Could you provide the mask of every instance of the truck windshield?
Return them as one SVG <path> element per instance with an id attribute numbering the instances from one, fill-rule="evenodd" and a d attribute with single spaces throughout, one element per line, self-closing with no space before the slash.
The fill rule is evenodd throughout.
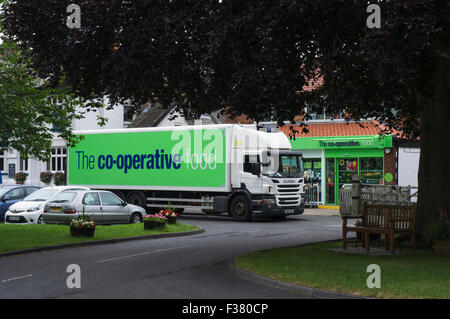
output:
<path id="1" fill-rule="evenodd" d="M 264 175 L 269 177 L 288 178 L 303 178 L 303 163 L 300 157 L 296 155 L 280 155 L 279 165 L 278 169 L 276 173 L 269 173 Z"/>

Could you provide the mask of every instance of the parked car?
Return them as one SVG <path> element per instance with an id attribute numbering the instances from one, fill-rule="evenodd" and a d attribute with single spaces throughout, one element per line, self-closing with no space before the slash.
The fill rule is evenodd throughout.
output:
<path id="1" fill-rule="evenodd" d="M 138 223 L 142 222 L 146 213 L 145 209 L 139 206 L 128 204 L 113 193 L 109 191 L 104 191 L 90 190 L 88 191 L 65 191 L 60 193 L 55 196 L 45 205 L 43 217 L 44 222 L 49 224 L 53 223 L 64 224 L 69 224 L 75 218 L 82 215 L 84 207 L 84 214 L 92 218 L 96 224 L 111 224 Z"/>
<path id="2" fill-rule="evenodd" d="M 4 221 L 5 214 L 9 207 L 15 203 L 22 200 L 28 195 L 40 189 L 40 187 L 34 186 L 12 185 L 0 185 L 0 221 Z"/>
<path id="3" fill-rule="evenodd" d="M 87 190 L 90 188 L 75 186 L 51 186 L 42 188 L 26 197 L 21 201 L 11 205 L 5 215 L 5 223 L 39 224 L 43 223 L 42 217 L 43 209 L 48 200 L 60 192 L 67 190 Z"/>

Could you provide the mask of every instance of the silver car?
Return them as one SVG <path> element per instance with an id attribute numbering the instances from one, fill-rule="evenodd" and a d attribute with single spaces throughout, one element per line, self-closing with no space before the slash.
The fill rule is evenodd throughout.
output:
<path id="1" fill-rule="evenodd" d="M 126 203 L 113 193 L 108 191 L 86 190 L 78 191 L 64 191 L 54 196 L 45 206 L 43 216 L 44 222 L 50 224 L 69 224 L 75 218 L 81 216 L 84 206 L 84 214 L 92 218 L 96 224 L 113 224 L 136 223 L 142 222 L 146 212 L 142 207 Z"/>

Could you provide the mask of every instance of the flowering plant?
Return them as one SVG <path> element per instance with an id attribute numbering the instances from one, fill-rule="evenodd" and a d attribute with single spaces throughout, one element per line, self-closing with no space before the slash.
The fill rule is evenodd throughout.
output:
<path id="1" fill-rule="evenodd" d="M 96 225 L 95 223 L 89 216 L 85 215 L 85 206 L 83 206 L 82 213 L 82 215 L 72 220 L 70 224 L 70 231 L 71 235 L 77 237 L 82 236 L 93 237 L 94 235 Z"/>
<path id="2" fill-rule="evenodd" d="M 152 221 L 157 222 L 164 223 L 168 220 L 167 219 L 163 214 L 159 213 L 160 214 L 146 215 L 144 217 L 144 222 L 147 221 Z"/>
<path id="3" fill-rule="evenodd" d="M 54 181 L 55 185 L 59 186 L 64 184 L 65 176 L 66 175 L 62 172 L 57 172 L 53 175 L 54 177 Z"/>
<path id="4" fill-rule="evenodd" d="M 17 184 L 24 184 L 25 181 L 28 175 L 28 173 L 23 172 L 19 172 L 14 175 L 14 179 L 15 179 Z"/>
<path id="5" fill-rule="evenodd" d="M 164 209 L 162 210 L 161 210 L 159 214 L 160 214 L 167 217 L 178 217 L 178 214 L 173 211 Z"/>
<path id="6" fill-rule="evenodd" d="M 90 217 L 85 214 L 85 206 L 83 206 L 82 210 L 82 214 L 78 217 L 72 220 L 70 225 L 71 227 L 80 228 L 95 228 L 96 224 L 95 223 Z"/>
<path id="7" fill-rule="evenodd" d="M 40 175 L 40 179 L 43 183 L 48 184 L 50 183 L 53 176 L 53 174 L 52 173 L 47 171 L 48 172 L 41 172 Z"/>
<path id="8" fill-rule="evenodd" d="M 90 218 L 83 219 L 79 217 L 77 218 L 72 220 L 70 225 L 71 227 L 80 228 L 95 228 L 96 226 L 95 222 L 94 221 L 89 219 Z"/>

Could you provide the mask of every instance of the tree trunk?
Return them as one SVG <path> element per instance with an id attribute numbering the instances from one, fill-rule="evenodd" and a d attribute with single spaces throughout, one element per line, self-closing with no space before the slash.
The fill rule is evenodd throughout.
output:
<path id="1" fill-rule="evenodd" d="M 438 208 L 440 204 L 450 215 L 450 101 L 449 97 L 450 87 L 449 62 L 445 57 L 437 57 L 432 79 L 433 87 L 432 98 L 424 98 L 423 103 L 423 111 L 421 120 L 420 153 L 420 157 L 418 179 L 418 187 L 419 191 L 416 224 L 416 231 L 419 238 L 423 238 L 423 232 L 427 225 L 432 222 L 439 219 L 439 213 Z"/>

